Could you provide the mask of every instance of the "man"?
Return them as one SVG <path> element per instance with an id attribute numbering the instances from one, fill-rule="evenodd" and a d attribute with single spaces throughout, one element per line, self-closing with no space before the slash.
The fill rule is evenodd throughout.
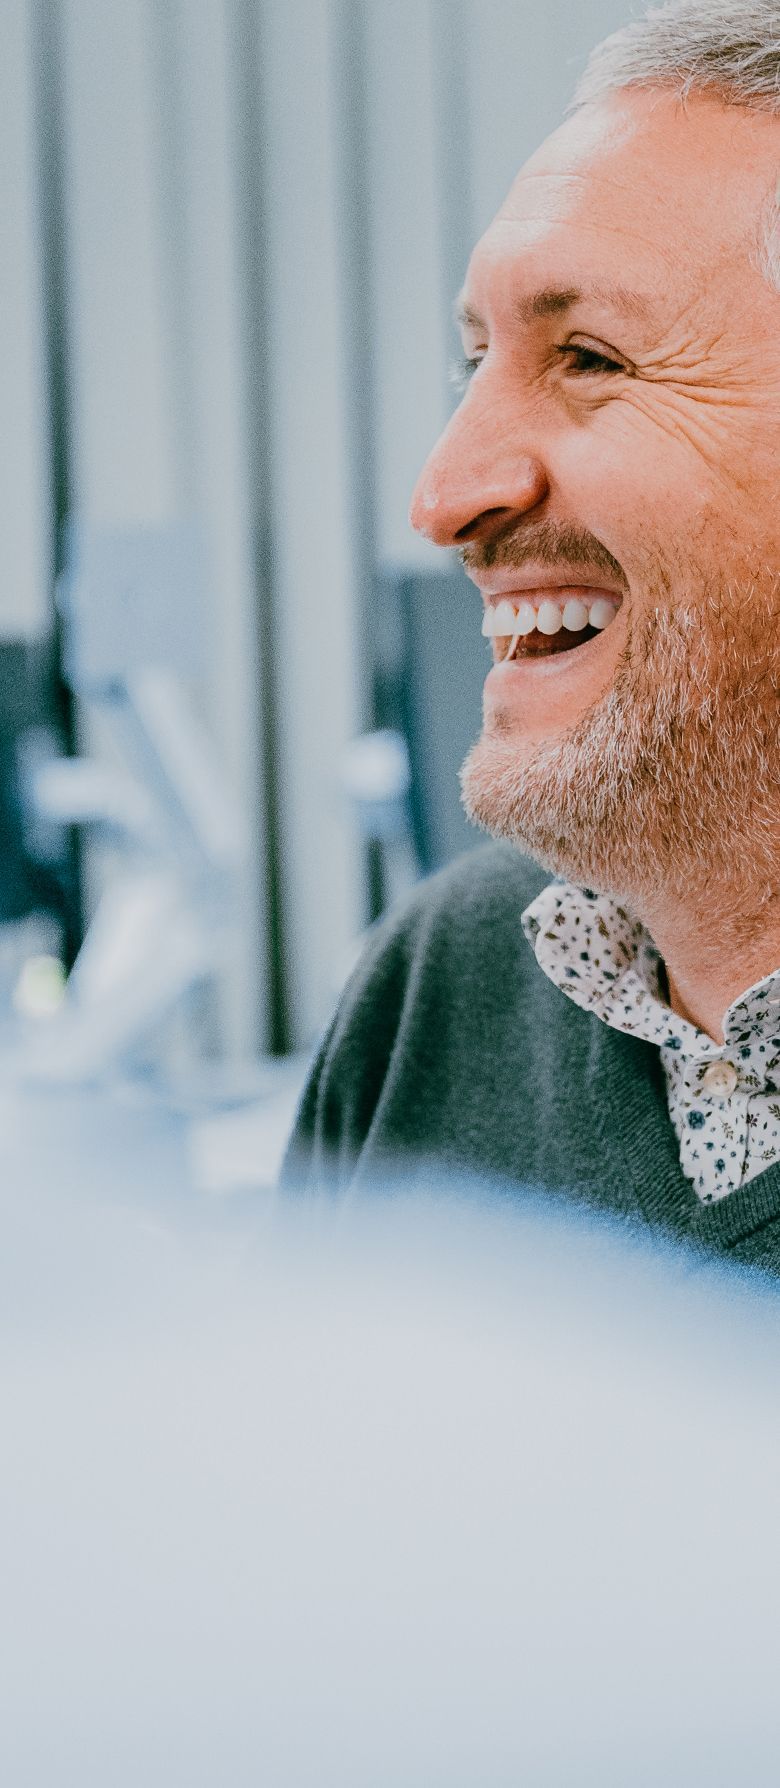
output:
<path id="1" fill-rule="evenodd" d="M 413 525 L 442 547 L 456 549 L 481 592 L 495 662 L 485 684 L 484 729 L 463 770 L 464 802 L 472 818 L 501 840 L 430 883 L 372 942 L 325 1043 L 303 1104 L 286 1172 L 308 1183 L 327 1173 L 360 1181 L 398 1158 L 429 1157 L 484 1175 L 566 1191 L 777 1269 L 780 1264 L 780 35 L 774 3 L 677 0 L 618 33 L 593 53 L 568 119 L 528 162 L 472 257 L 459 309 L 464 349 L 464 399 L 423 470 L 412 502 Z"/>

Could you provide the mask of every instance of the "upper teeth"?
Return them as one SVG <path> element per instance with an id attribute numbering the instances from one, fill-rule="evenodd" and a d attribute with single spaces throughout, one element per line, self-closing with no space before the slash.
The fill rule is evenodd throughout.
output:
<path id="1" fill-rule="evenodd" d="M 619 605 L 617 601 L 605 596 L 561 597 L 546 596 L 542 598 L 530 596 L 516 602 L 504 597 L 496 604 L 486 608 L 482 624 L 482 635 L 488 638 L 527 635 L 536 628 L 543 634 L 552 636 L 563 627 L 570 631 L 580 631 L 589 625 L 599 630 L 606 628 L 614 618 Z"/>

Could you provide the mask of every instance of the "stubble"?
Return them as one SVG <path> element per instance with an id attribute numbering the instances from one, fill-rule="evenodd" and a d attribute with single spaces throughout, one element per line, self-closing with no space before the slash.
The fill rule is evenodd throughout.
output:
<path id="1" fill-rule="evenodd" d="M 705 899 L 730 889 L 734 914 L 746 917 L 745 888 L 752 889 L 752 906 L 777 897 L 780 880 L 780 586 L 774 576 L 760 584 L 725 585 L 681 606 L 664 605 L 629 617 L 625 649 L 610 689 L 567 734 L 537 747 L 525 747 L 510 716 L 500 711 L 468 756 L 460 775 L 467 816 L 494 836 L 512 840 L 546 868 L 582 886 L 620 895 L 639 910 L 657 900 L 660 889 L 684 899 L 694 886 Z"/>

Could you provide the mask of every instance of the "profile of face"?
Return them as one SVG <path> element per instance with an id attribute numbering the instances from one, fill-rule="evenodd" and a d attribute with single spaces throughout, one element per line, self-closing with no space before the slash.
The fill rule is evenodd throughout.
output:
<path id="1" fill-rule="evenodd" d="M 485 685 L 483 732 L 461 773 L 467 812 L 490 832 L 514 839 L 557 874 L 640 901 L 661 888 L 706 892 L 724 877 L 777 878 L 780 816 L 780 297 L 759 266 L 762 223 L 775 205 L 780 156 L 780 120 L 699 95 L 682 102 L 661 87 L 625 90 L 573 114 L 526 164 L 470 261 L 461 304 L 466 384 L 462 401 L 420 475 L 411 510 L 413 525 L 437 544 L 456 549 L 482 594 L 495 663 Z"/>

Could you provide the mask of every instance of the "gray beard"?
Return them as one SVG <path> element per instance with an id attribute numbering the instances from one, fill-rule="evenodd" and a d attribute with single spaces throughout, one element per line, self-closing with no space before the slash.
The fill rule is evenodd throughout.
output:
<path id="1" fill-rule="evenodd" d="M 470 753 L 461 772 L 463 803 L 470 819 L 496 837 L 510 839 L 549 870 L 582 886 L 622 896 L 640 911 L 662 891 L 680 898 L 718 894 L 722 916 L 724 889 L 731 890 L 733 913 L 744 915 L 744 888 L 752 889 L 753 906 L 776 898 L 780 879 L 780 633 L 777 582 L 773 578 L 770 591 L 730 586 L 694 607 L 658 609 L 630 625 L 625 651 L 610 690 L 568 733 L 545 745 L 525 749 L 500 711 Z"/>

